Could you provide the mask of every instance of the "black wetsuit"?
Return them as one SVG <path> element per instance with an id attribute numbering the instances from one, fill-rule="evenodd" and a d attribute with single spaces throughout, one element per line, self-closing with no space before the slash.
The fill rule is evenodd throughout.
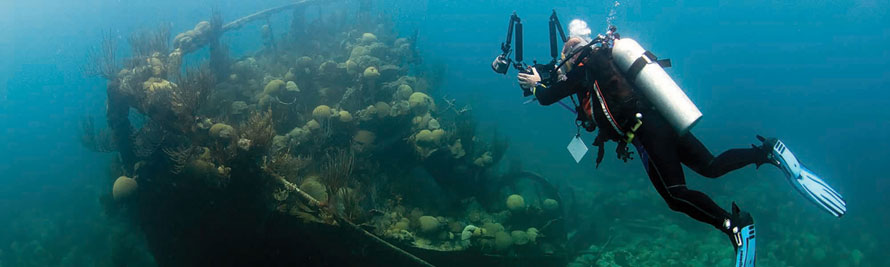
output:
<path id="1" fill-rule="evenodd" d="M 643 123 L 637 131 L 633 144 L 637 150 L 653 185 L 672 210 L 682 212 L 697 220 L 710 224 L 722 231 L 727 231 L 723 226 L 725 220 L 730 217 L 730 213 L 723 209 L 704 193 L 687 188 L 682 163 L 703 176 L 711 178 L 717 178 L 731 171 L 753 163 L 760 164 L 766 162 L 766 154 L 757 148 L 731 149 L 716 157 L 691 133 L 679 136 L 660 113 L 654 110 L 634 93 L 615 93 L 621 87 L 633 91 L 625 80 L 614 75 L 601 75 L 597 77 L 584 67 L 578 67 L 568 73 L 565 80 L 556 83 L 548 87 L 538 86 L 535 91 L 535 95 L 541 105 L 548 105 L 574 94 L 580 99 L 590 92 L 591 83 L 585 80 L 596 80 L 600 86 L 603 96 L 619 122 L 629 120 L 634 113 L 641 113 Z M 613 134 L 617 133 L 603 116 L 602 110 L 597 110 L 600 102 L 594 102 L 592 110 L 593 119 L 600 132 L 609 131 Z M 590 97 L 591 101 L 598 101 L 596 97 Z"/>

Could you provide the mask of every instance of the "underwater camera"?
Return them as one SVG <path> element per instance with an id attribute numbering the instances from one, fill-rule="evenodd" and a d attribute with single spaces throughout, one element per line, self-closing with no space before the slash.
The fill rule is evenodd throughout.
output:
<path id="1" fill-rule="evenodd" d="M 528 65 L 523 62 L 523 26 L 521 20 L 515 12 L 511 16 L 509 21 L 506 39 L 501 45 L 502 53 L 495 58 L 491 65 L 494 72 L 506 75 L 511 65 L 521 73 L 532 73 Z M 530 68 L 535 68 L 541 77 L 541 84 L 548 85 L 554 83 L 558 76 L 556 70 L 558 52 L 557 33 L 563 43 L 568 40 L 554 10 L 549 19 L 550 39 L 550 49 L 552 60 L 546 64 L 538 64 L 535 60 Z M 529 90 L 523 89 L 525 97 L 532 94 Z M 513 60 L 509 56 L 510 52 L 515 52 Z M 511 47 L 515 40 L 515 50 Z"/>

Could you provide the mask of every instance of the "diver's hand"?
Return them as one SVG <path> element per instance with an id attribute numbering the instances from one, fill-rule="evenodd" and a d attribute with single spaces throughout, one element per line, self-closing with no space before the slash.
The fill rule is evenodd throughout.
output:
<path id="1" fill-rule="evenodd" d="M 536 86 L 537 83 L 541 81 L 541 80 L 540 76 L 535 68 L 531 67 L 529 68 L 532 70 L 532 74 L 523 73 L 519 73 L 518 76 L 518 81 L 520 85 L 523 89 L 530 89 Z"/>

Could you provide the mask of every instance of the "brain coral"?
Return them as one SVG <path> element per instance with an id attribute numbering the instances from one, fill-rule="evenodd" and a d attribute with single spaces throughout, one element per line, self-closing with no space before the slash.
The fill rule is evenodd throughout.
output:
<path id="1" fill-rule="evenodd" d="M 395 94 L 395 98 L 399 100 L 405 100 L 409 99 L 409 98 L 413 92 L 413 90 L 410 85 L 405 84 L 401 84 L 397 89 L 396 93 Z"/>
<path id="2" fill-rule="evenodd" d="M 433 232 L 439 229 L 440 224 L 437 218 L 430 216 L 421 216 L 418 220 L 421 231 L 427 233 Z"/>
<path id="3" fill-rule="evenodd" d="M 286 90 L 289 91 L 296 92 L 300 92 L 300 89 L 296 83 L 292 81 L 288 81 L 286 84 Z"/>
<path id="4" fill-rule="evenodd" d="M 332 114 L 332 111 L 330 107 L 326 105 L 319 105 L 314 109 L 312 113 L 314 118 L 319 121 L 321 121 L 325 119 L 330 118 Z"/>
<path id="5" fill-rule="evenodd" d="M 138 184 L 135 179 L 130 178 L 125 176 L 119 176 L 115 181 L 113 185 L 112 192 L 113 198 L 116 200 L 120 200 L 125 199 L 131 196 L 135 193 L 138 188 Z"/>
<path id="6" fill-rule="evenodd" d="M 304 126 L 306 130 L 315 130 L 320 128 L 320 125 L 315 119 L 308 121 Z"/>
<path id="7" fill-rule="evenodd" d="M 217 123 L 213 125 L 212 125 L 210 129 L 209 130 L 211 137 L 222 139 L 226 139 L 231 138 L 234 136 L 234 129 L 232 126 L 222 123 Z"/>
<path id="8" fill-rule="evenodd" d="M 426 113 L 429 109 L 433 102 L 429 96 L 424 93 L 420 92 L 415 92 L 410 95 L 408 102 L 411 108 L 421 114 Z"/>
<path id="9" fill-rule="evenodd" d="M 386 117 L 390 115 L 392 110 L 389 104 L 385 102 L 380 101 L 375 104 L 375 109 L 377 113 L 378 117 L 382 118 Z"/>
<path id="10" fill-rule="evenodd" d="M 511 232 L 511 237 L 513 241 L 514 244 L 519 245 L 524 245 L 528 243 L 529 242 L 529 238 L 528 234 L 524 231 L 523 231 L 516 230 Z"/>
<path id="11" fill-rule="evenodd" d="M 506 205 L 510 211 L 517 211 L 525 208 L 525 204 L 524 199 L 523 197 L 517 194 L 513 194 L 508 197 L 506 201 Z"/>
<path id="12" fill-rule="evenodd" d="M 374 67 L 373 66 L 365 69 L 363 73 L 363 77 L 368 80 L 372 80 L 371 81 L 378 79 L 380 75 L 379 71 Z"/>
<path id="13" fill-rule="evenodd" d="M 341 122 L 350 122 L 353 120 L 353 116 L 347 111 L 346 110 L 342 110 L 340 111 L 339 112 L 339 118 Z"/>
<path id="14" fill-rule="evenodd" d="M 377 41 L 377 36 L 371 33 L 364 33 L 361 38 L 362 43 L 369 44 Z"/>
<path id="15" fill-rule="evenodd" d="M 315 177 L 310 177 L 305 180 L 300 186 L 300 190 L 305 192 L 317 200 L 321 202 L 327 202 L 328 198 L 328 195 L 326 191 L 325 186 L 318 182 Z"/>
<path id="16" fill-rule="evenodd" d="M 495 235 L 495 248 L 500 251 L 502 251 L 508 249 L 512 246 L 513 242 L 511 235 L 505 232 L 501 231 L 502 232 L 497 232 Z"/>
<path id="17" fill-rule="evenodd" d="M 270 81 L 264 88 L 264 93 L 268 95 L 272 95 L 278 93 L 282 87 L 285 87 L 286 83 L 282 80 L 277 79 Z"/>
<path id="18" fill-rule="evenodd" d="M 549 211 L 552 210 L 556 210 L 559 206 L 558 202 L 556 200 L 548 198 L 543 201 L 543 207 L 544 209 Z"/>

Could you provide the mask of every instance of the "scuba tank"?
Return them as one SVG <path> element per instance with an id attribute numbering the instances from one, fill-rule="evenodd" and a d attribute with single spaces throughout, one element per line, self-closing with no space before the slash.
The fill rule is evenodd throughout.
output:
<path id="1" fill-rule="evenodd" d="M 627 38 L 615 39 L 612 49 L 612 56 L 616 65 L 629 81 L 636 86 L 655 108 L 669 123 L 679 135 L 684 135 L 701 119 L 702 114 L 699 110 L 683 91 L 663 69 L 662 64 L 669 66 L 670 63 L 662 63 L 650 52 L 641 47 L 635 40 Z"/>

